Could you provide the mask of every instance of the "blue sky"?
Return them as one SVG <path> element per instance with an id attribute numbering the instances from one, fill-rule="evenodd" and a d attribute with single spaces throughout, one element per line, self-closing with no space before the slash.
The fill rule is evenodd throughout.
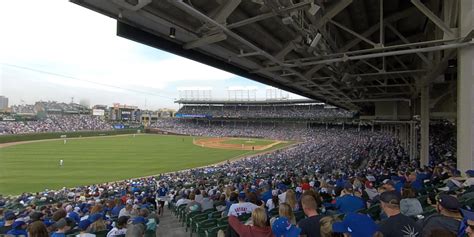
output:
<path id="1" fill-rule="evenodd" d="M 127 40 L 116 36 L 116 24 L 114 20 L 64 0 L 23 0 L 21 1 L 1 1 L 0 6 L 0 27 L 1 31 L 0 44 L 0 94 L 10 98 L 10 104 L 31 103 L 40 100 L 52 100 L 69 102 L 73 96 L 75 102 L 85 100 L 92 104 L 105 104 L 110 105 L 115 102 L 137 105 L 149 109 L 178 107 L 172 102 L 178 97 L 177 87 L 213 87 L 213 98 L 218 99 L 227 97 L 226 88 L 230 86 L 256 86 L 258 90 L 258 97 L 264 99 L 266 86 L 205 65 Z M 291 98 L 299 97 L 292 94 Z"/>

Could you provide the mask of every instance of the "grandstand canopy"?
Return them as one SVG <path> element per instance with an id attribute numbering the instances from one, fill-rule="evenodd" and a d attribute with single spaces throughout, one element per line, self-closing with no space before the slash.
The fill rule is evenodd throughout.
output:
<path id="1" fill-rule="evenodd" d="M 226 100 L 187 100 L 181 99 L 174 102 L 179 104 L 188 105 L 270 105 L 268 104 L 275 105 L 283 105 L 306 104 L 323 104 L 323 103 L 316 101 L 308 99 L 303 99 L 281 100 L 262 100 L 246 101 L 242 101 L 236 100 L 238 101 Z"/>
<path id="2" fill-rule="evenodd" d="M 382 101 L 405 102 L 409 105 L 420 97 L 421 89 L 427 85 L 432 86 L 432 97 L 437 98 L 455 89 L 456 57 L 457 50 L 471 45 L 472 34 L 459 31 L 460 1 L 420 0 L 246 0 L 106 0 L 102 1 L 88 0 L 70 0 L 73 2 L 118 20 L 117 35 L 234 73 L 241 76 L 337 106 L 366 113 L 373 113 L 375 104 Z"/>

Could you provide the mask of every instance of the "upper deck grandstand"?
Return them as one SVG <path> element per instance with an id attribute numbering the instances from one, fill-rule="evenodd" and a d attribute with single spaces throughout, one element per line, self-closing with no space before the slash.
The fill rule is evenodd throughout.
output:
<path id="1" fill-rule="evenodd" d="M 332 106 L 327 107 L 323 103 L 319 103 L 309 100 L 297 100 L 267 101 L 265 100 L 259 101 L 193 101 L 178 100 L 177 102 L 183 105 L 177 112 L 176 117 L 196 117 L 200 115 L 216 118 L 277 118 L 300 119 L 307 119 L 312 120 L 345 118 L 349 119 L 354 118 L 355 113 L 342 109 L 336 108 Z"/>

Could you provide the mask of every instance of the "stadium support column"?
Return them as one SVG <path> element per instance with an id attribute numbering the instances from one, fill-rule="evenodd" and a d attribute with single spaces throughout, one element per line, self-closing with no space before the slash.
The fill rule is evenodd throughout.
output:
<path id="1" fill-rule="evenodd" d="M 429 161 L 429 120 L 430 122 L 429 99 L 430 95 L 429 86 L 424 83 L 423 84 L 421 90 L 421 135 L 420 140 L 421 144 L 420 159 L 420 166 L 428 165 Z"/>
<path id="2" fill-rule="evenodd" d="M 463 172 L 474 167 L 474 85 L 474 70 L 472 67 L 474 64 L 474 47 L 467 47 L 458 49 L 458 58 L 457 101 L 457 168 Z M 464 37 L 474 30 L 474 1 L 459 1 L 460 6 L 459 7 L 460 11 L 459 18 L 460 37 Z"/>

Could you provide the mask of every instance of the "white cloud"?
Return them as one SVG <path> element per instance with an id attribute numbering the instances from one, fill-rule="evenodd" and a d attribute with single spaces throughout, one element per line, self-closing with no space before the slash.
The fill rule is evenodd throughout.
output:
<path id="1" fill-rule="evenodd" d="M 64 0 L 50 0 L 46 1 L 30 0 L 21 1 L 4 1 L 0 3 L 0 28 L 3 34 L 0 38 L 0 62 L 27 67 L 74 77 L 85 80 L 98 82 L 109 85 L 132 86 L 144 86 L 155 89 L 162 89 L 177 81 L 196 81 L 225 80 L 235 77 L 235 75 L 186 59 L 150 48 L 143 50 L 146 46 L 115 36 L 116 25 L 115 20 Z M 89 83 L 80 83 L 70 80 L 49 79 L 48 82 L 69 86 L 90 87 Z M 164 59 L 158 60 L 149 59 L 153 53 L 165 55 Z"/>

